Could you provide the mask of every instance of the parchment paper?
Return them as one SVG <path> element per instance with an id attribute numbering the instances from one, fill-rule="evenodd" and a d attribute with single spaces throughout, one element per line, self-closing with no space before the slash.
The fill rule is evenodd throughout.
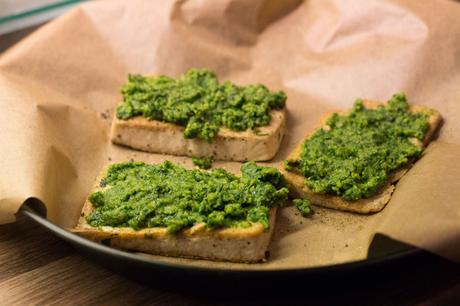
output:
<path id="1" fill-rule="evenodd" d="M 278 165 L 328 110 L 349 109 L 357 97 L 386 101 L 394 92 L 405 91 L 411 103 L 422 104 L 439 109 L 445 120 L 438 138 L 398 185 L 393 198 L 382 213 L 364 216 L 318 208 L 312 217 L 302 218 L 291 206 L 280 210 L 268 264 L 243 265 L 248 268 L 298 268 L 353 261 L 365 258 L 372 236 L 378 232 L 460 262 L 460 162 L 460 36 L 460 4 L 448 1 L 357 1 L 345 0 L 276 1 L 272 0 L 170 1 L 140 1 L 99 1 L 89 2 L 41 28 L 0 57 L 0 133 L 1 137 L 0 180 L 0 223 L 13 222 L 15 214 L 25 199 L 36 196 L 46 204 L 49 219 L 64 227 L 75 226 L 81 208 L 99 171 L 108 163 L 132 159 L 156 162 L 168 159 L 192 166 L 188 158 L 143 153 L 112 145 L 108 139 L 109 129 L 115 106 L 120 99 L 119 89 L 130 73 L 178 75 L 193 67 L 205 67 L 215 70 L 222 80 L 229 79 L 239 84 L 263 83 L 273 90 L 285 90 L 288 96 L 288 132 L 275 159 L 267 164 Z M 157 257 L 162 260 L 209 266 L 209 262 Z M 237 172 L 240 164 L 219 162 L 214 164 Z M 226 263 L 211 264 L 231 268 L 242 266 Z"/>

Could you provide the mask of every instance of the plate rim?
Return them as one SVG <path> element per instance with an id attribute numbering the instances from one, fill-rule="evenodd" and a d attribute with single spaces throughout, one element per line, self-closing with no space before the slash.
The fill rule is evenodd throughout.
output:
<path id="1" fill-rule="evenodd" d="M 406 250 L 399 251 L 394 253 L 366 259 L 336 264 L 302 268 L 261 269 L 242 269 L 244 268 L 229 269 L 201 266 L 192 266 L 187 264 L 177 263 L 160 262 L 150 258 L 138 255 L 137 254 L 113 248 L 91 241 L 73 233 L 55 224 L 41 215 L 33 208 L 26 204 L 21 207 L 21 212 L 34 221 L 49 230 L 60 238 L 72 244 L 89 249 L 105 256 L 112 256 L 140 264 L 146 264 L 156 268 L 167 269 L 173 269 L 211 274 L 215 273 L 221 275 L 223 274 L 232 275 L 236 274 L 241 275 L 242 273 L 253 276 L 258 276 L 267 274 L 271 275 L 276 274 L 282 275 L 289 274 L 314 274 L 328 272 L 339 271 L 376 266 L 386 263 L 403 259 L 422 254 L 423 250 L 411 246 Z"/>

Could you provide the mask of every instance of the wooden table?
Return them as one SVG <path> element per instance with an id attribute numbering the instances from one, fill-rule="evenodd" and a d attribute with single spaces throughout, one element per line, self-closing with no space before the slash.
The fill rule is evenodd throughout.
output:
<path id="1" fill-rule="evenodd" d="M 176 305 L 227 305 L 236 303 L 245 305 L 262 304 L 292 304 L 335 305 L 339 304 L 360 305 L 460 305 L 460 266 L 440 259 L 433 259 L 429 265 L 420 266 L 419 270 L 384 283 L 379 282 L 379 274 L 368 280 L 372 285 L 363 290 L 359 287 L 354 290 L 343 290 L 343 288 L 323 288 L 323 290 L 310 290 L 311 284 L 305 282 L 305 290 L 301 292 L 293 292 L 288 288 L 278 288 L 281 293 L 275 297 L 269 296 L 265 293 L 244 297 L 232 298 L 230 294 L 219 296 L 211 296 L 201 293 L 184 293 L 173 288 L 169 290 L 155 288 L 136 283 L 113 273 L 95 264 L 78 254 L 73 248 L 33 222 L 25 216 L 19 215 L 16 224 L 0 225 L 0 305 L 63 304 L 89 305 L 94 304 L 114 305 L 137 304 Z M 16 33 L 0 37 L 0 52 L 33 30 L 27 29 Z M 353 283 L 353 277 L 346 281 Z"/>

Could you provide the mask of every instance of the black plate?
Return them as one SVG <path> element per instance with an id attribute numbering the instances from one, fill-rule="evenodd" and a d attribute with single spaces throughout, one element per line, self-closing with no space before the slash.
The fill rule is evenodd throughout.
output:
<path id="1" fill-rule="evenodd" d="M 394 241 L 382 236 L 377 237 L 370 246 L 369 259 L 342 264 L 302 269 L 255 270 L 233 269 L 229 270 L 216 268 L 198 267 L 182 264 L 174 264 L 155 261 L 154 259 L 115 249 L 90 241 L 72 233 L 52 223 L 43 216 L 44 212 L 40 203 L 32 200 L 23 205 L 22 212 L 33 220 L 69 243 L 86 256 L 107 268 L 137 281 L 157 286 L 168 287 L 172 285 L 176 288 L 179 282 L 186 284 L 182 289 L 200 290 L 205 288 L 208 293 L 211 287 L 217 293 L 222 289 L 228 288 L 229 283 L 234 288 L 254 290 L 254 287 L 263 288 L 265 293 L 272 286 L 276 287 L 281 285 L 302 286 L 307 282 L 311 285 L 320 286 L 326 283 L 330 286 L 337 282 L 343 289 L 348 285 L 356 286 L 356 280 L 350 285 L 350 277 L 361 282 L 365 286 L 370 276 L 374 276 L 378 273 L 380 282 L 394 278 L 397 273 L 409 273 L 408 269 L 420 267 L 420 261 L 432 256 L 426 252 Z"/>

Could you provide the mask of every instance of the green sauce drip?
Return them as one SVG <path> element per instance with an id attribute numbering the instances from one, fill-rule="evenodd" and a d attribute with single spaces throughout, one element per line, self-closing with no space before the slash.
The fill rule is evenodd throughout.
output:
<path id="1" fill-rule="evenodd" d="M 155 227 L 166 227 L 170 233 L 174 233 L 184 228 L 203 223 L 209 228 L 234 227 L 247 227 L 256 222 L 261 222 L 265 229 L 269 229 L 269 212 L 271 208 L 281 204 L 287 199 L 288 193 L 283 176 L 274 168 L 258 166 L 253 162 L 244 163 L 241 168 L 242 176 L 238 177 L 222 169 L 215 169 L 209 172 L 197 170 L 187 170 L 182 167 L 166 160 L 163 164 L 151 165 L 138 162 L 131 162 L 111 165 L 108 170 L 107 174 L 100 184 L 104 189 L 94 192 L 89 197 L 89 201 L 94 205 L 94 211 L 85 219 L 92 226 L 130 227 L 136 229 Z"/>
<path id="2" fill-rule="evenodd" d="M 429 126 L 428 119 L 429 114 L 411 112 L 404 93 L 396 94 L 389 100 L 387 105 L 372 109 L 364 108 L 362 100 L 357 100 L 351 112 L 347 115 L 334 114 L 327 120 L 327 127 L 319 130 L 303 144 L 300 160 L 296 163 L 286 163 L 285 168 L 289 171 L 299 170 L 306 178 L 306 184 L 314 193 L 322 193 L 340 196 L 345 200 L 354 201 L 375 195 L 386 184 L 390 173 L 406 165 L 411 161 L 420 157 L 422 149 L 411 142 L 413 138 L 422 140 Z"/>
<path id="3" fill-rule="evenodd" d="M 312 212 L 311 205 L 311 201 L 307 199 L 303 199 L 297 198 L 299 199 L 293 199 L 293 201 L 292 201 L 294 205 L 302 215 L 303 216 L 308 216 Z"/>
<path id="4" fill-rule="evenodd" d="M 192 163 L 202 169 L 210 169 L 214 160 L 214 157 L 212 156 L 208 156 L 210 157 L 192 157 Z"/>
<path id="5" fill-rule="evenodd" d="M 185 127 L 184 137 L 188 139 L 199 138 L 211 142 L 222 126 L 235 131 L 242 131 L 268 125 L 271 120 L 270 111 L 274 109 L 282 109 L 285 105 L 286 95 L 282 92 L 272 92 L 262 85 L 237 86 L 228 81 L 220 83 L 214 73 L 205 69 L 192 69 L 176 80 L 167 76 L 155 76 L 129 75 L 128 82 L 122 88 L 123 102 L 117 107 L 116 114 L 118 119 L 125 120 L 135 116 L 142 116 L 149 119 L 174 123 Z"/>

